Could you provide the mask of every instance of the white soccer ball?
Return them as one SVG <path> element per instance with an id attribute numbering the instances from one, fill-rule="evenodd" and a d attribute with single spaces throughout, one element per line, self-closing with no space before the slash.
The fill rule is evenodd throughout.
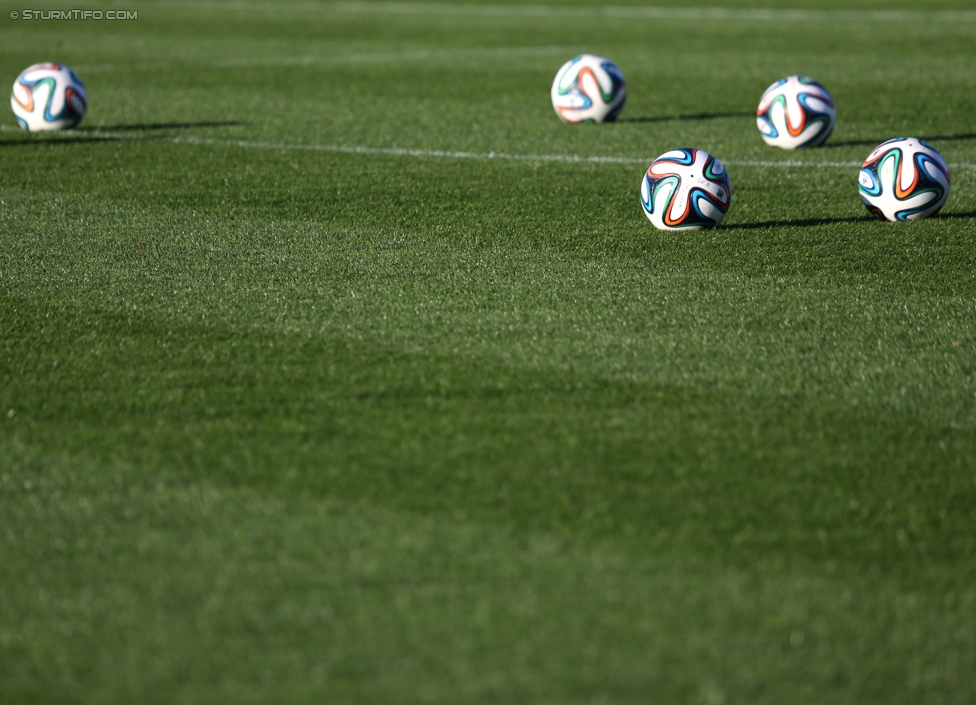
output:
<path id="1" fill-rule="evenodd" d="M 764 141 L 771 146 L 790 150 L 817 146 L 825 142 L 835 127 L 836 111 L 832 97 L 825 87 L 808 77 L 790 76 L 776 82 L 765 91 L 761 98 L 757 111 L 757 125 Z"/>
<path id="2" fill-rule="evenodd" d="M 23 129 L 30 131 L 63 130 L 73 128 L 81 122 L 87 107 L 87 97 L 84 85 L 75 73 L 63 65 L 50 63 L 41 63 L 30 66 L 19 75 L 13 86 L 11 97 L 11 105 L 18 122 Z"/>
<path id="3" fill-rule="evenodd" d="M 565 123 L 580 123 L 585 122 L 598 123 L 614 121 L 623 109 L 627 94 L 624 76 L 617 66 L 605 58 L 585 53 L 568 61 L 559 69 L 551 89 L 551 101 L 556 112 Z"/>
<path id="4" fill-rule="evenodd" d="M 677 149 L 665 153 L 652 163 L 643 177 L 641 185 L 641 201 L 644 214 L 656 228 L 663 230 L 703 229 L 716 226 L 723 220 L 731 204 L 732 190 L 730 179 L 721 162 L 707 152 L 696 149 Z"/>
<path id="5" fill-rule="evenodd" d="M 950 174 L 946 162 L 936 149 L 922 140 L 914 138 L 895 138 L 880 145 L 866 158 L 858 177 L 860 197 L 868 209 L 878 220 L 897 221 L 922 219 L 934 215 L 944 206 L 950 191 Z"/>

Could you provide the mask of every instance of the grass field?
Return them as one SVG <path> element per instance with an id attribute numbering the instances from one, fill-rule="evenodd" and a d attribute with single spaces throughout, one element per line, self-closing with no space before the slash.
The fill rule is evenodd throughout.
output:
<path id="1" fill-rule="evenodd" d="M 976 15 L 970 2 L 701 0 L 709 8 L 577 5 L 261 2 L 76 3 L 71 7 L 139 9 L 136 22 L 8 20 L 24 3 L 0 2 L 0 84 L 36 61 L 64 61 L 86 81 L 91 107 L 81 128 L 67 135 L 24 134 L 7 111 L 0 134 L 0 703 L 449 703 L 960 704 L 976 702 Z M 871 222 L 857 195 L 857 166 L 877 143 L 902 134 L 929 138 L 952 166 L 953 191 L 941 217 L 900 226 Z M 639 178 L 654 156 L 683 145 L 707 149 L 725 162 L 736 192 L 729 216 L 715 232 L 656 232 L 639 210 Z M 812 75 L 833 91 L 840 117 L 828 147 L 791 154 L 762 144 L 752 114 L 764 88 L 790 72 Z M 554 116 L 547 91 L 559 65 L 581 51 L 611 56 L 626 74 L 631 97 L 617 125 L 566 127 Z"/>

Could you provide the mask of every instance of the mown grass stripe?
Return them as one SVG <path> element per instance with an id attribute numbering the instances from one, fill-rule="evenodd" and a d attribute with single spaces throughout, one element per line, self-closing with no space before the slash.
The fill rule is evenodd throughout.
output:
<path id="1" fill-rule="evenodd" d="M 194 2 L 171 0 L 159 3 L 157 7 L 172 9 L 190 9 L 199 11 L 284 12 L 306 12 L 310 13 L 339 12 L 402 15 L 439 15 L 461 17 L 563 18 L 567 19 L 606 18 L 657 20 L 790 22 L 797 23 L 837 23 L 866 22 L 889 23 L 945 22 L 976 22 L 976 12 L 965 10 L 918 11 L 914 10 L 825 10 L 766 8 L 588 6 L 481 4 L 426 2 L 393 2 L 353 0 L 332 3 L 296 2 L 274 3 L 240 0 Z"/>
<path id="2" fill-rule="evenodd" d="M 976 22 L 976 11 L 942 11 L 928 12 L 885 10 L 806 10 L 702 7 L 698 8 L 605 6 L 601 7 L 573 7 L 542 5 L 477 5 L 446 3 L 402 2 L 369 2 L 353 1 L 335 3 L 332 7 L 340 11 L 403 15 L 407 14 L 426 15 L 568 18 L 588 18 L 592 17 L 657 20 L 717 20 L 828 23 L 871 22 Z"/>

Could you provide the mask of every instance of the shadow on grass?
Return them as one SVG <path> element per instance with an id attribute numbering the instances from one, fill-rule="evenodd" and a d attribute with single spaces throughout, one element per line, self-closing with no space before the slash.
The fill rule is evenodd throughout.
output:
<path id="1" fill-rule="evenodd" d="M 180 129 L 207 128 L 217 127 L 238 126 L 247 124 L 241 121 L 230 120 L 224 121 L 177 122 L 106 125 L 82 126 L 76 129 L 79 132 L 122 131 L 146 131 Z"/>
<path id="2" fill-rule="evenodd" d="M 629 118 L 621 118 L 616 121 L 618 123 L 654 123 L 684 121 L 701 121 L 705 120 L 716 119 L 754 116 L 755 112 L 732 112 L 728 113 L 703 113 L 686 115 L 670 116 L 641 116 Z"/>
<path id="3" fill-rule="evenodd" d="M 741 230 L 762 229 L 780 227 L 810 227 L 842 223 L 871 222 L 875 220 L 870 215 L 863 216 L 838 218 L 819 218 L 788 220 L 769 221 L 723 225 L 721 229 L 736 230 Z"/>
<path id="4" fill-rule="evenodd" d="M 123 137 L 102 136 L 104 137 L 92 136 L 72 136 L 70 137 L 59 137 L 47 139 L 30 139 L 8 140 L 0 140 L 0 148 L 7 147 L 28 147 L 61 146 L 67 145 L 88 144 L 102 142 L 112 142 L 125 141 Z"/>
<path id="5" fill-rule="evenodd" d="M 82 144 L 102 142 L 133 141 L 140 139 L 139 135 L 118 135 L 100 134 L 110 132 L 150 132 L 154 131 L 235 126 L 246 125 L 241 121 L 203 121 L 199 122 L 144 123 L 111 125 L 81 126 L 72 130 L 46 133 L 23 133 L 27 139 L 14 139 L 0 140 L 0 147 Z"/>
<path id="6" fill-rule="evenodd" d="M 868 146 L 875 147 L 883 143 L 892 137 L 881 139 L 855 140 L 825 143 L 822 147 L 829 148 L 853 146 Z M 965 134 L 918 136 L 917 138 L 928 142 L 976 140 L 976 133 Z"/>
<path id="7" fill-rule="evenodd" d="M 863 216 L 836 218 L 816 218 L 791 220 L 769 221 L 750 223 L 740 223 L 721 226 L 722 229 L 735 230 L 747 230 L 780 227 L 811 227 L 836 224 L 851 223 L 878 222 L 871 216 L 865 215 Z M 976 211 L 966 213 L 941 213 L 933 219 L 976 219 Z"/>

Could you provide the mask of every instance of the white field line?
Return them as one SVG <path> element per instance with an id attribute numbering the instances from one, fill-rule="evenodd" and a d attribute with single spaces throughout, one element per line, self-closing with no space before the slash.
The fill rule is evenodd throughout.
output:
<path id="1" fill-rule="evenodd" d="M 905 10 L 800 10 L 741 8 L 641 6 L 578 6 L 499 4 L 467 4 L 444 2 L 394 2 L 351 0 L 329 3 L 315 3 L 306 1 L 269 3 L 258 0 L 228 0 L 224 2 L 209 0 L 164 0 L 155 6 L 162 8 L 213 11 L 263 12 L 274 15 L 282 15 L 289 11 L 316 13 L 329 12 L 365 13 L 395 15 L 432 15 L 451 16 L 584 19 L 593 18 L 607 18 L 657 20 L 714 20 L 827 23 L 890 22 L 912 23 L 943 22 L 976 23 L 976 11 L 958 10 L 919 11 Z"/>
<path id="2" fill-rule="evenodd" d="M 549 154 L 514 154 L 502 152 L 478 152 L 370 147 L 363 146 L 329 145 L 314 144 L 308 145 L 281 143 L 219 140 L 204 138 L 175 137 L 161 139 L 168 142 L 183 144 L 236 147 L 246 149 L 293 151 L 314 151 L 330 153 L 459 160 L 574 163 L 587 164 L 638 164 L 649 165 L 655 159 L 643 157 L 595 156 Z M 861 162 L 846 162 L 756 161 L 747 160 L 722 162 L 730 166 L 851 168 L 861 166 Z"/>
<path id="3" fill-rule="evenodd" d="M 319 55 L 296 57 L 275 57 L 221 60 L 208 65 L 215 68 L 228 68 L 270 66 L 299 66 L 345 64 L 396 63 L 409 61 L 497 58 L 572 53 L 572 48 L 556 45 L 537 47 L 509 47 L 439 50 L 412 50 L 396 52 L 363 52 L 347 54 Z"/>
<path id="4" fill-rule="evenodd" d="M 244 68 L 284 66 L 319 66 L 397 63 L 420 61 L 451 61 L 469 59 L 482 59 L 541 56 L 561 54 L 571 55 L 575 50 L 571 47 L 552 45 L 535 47 L 503 47 L 460 49 L 422 50 L 340 53 L 298 56 L 254 57 L 215 60 L 204 58 L 186 60 L 94 64 L 90 65 L 79 65 L 72 67 L 81 74 L 111 73 L 122 70 L 137 71 L 162 70 L 177 64 L 202 65 L 211 70 Z"/>
<path id="5" fill-rule="evenodd" d="M 591 156 L 554 154 L 514 154 L 502 152 L 478 152 L 377 147 L 325 144 L 301 144 L 228 140 L 173 136 L 160 136 L 144 133 L 117 133 L 93 131 L 81 136 L 77 132 L 60 136 L 51 141 L 85 141 L 91 139 L 122 141 L 143 141 L 200 146 L 228 147 L 251 150 L 323 152 L 327 153 L 457 160 L 576 163 L 585 164 L 651 164 L 653 157 Z M 773 168 L 837 168 L 848 169 L 861 167 L 861 162 L 853 161 L 750 160 L 722 160 L 725 166 Z M 976 163 L 950 163 L 950 168 L 967 169 L 976 169 Z M 0 125 L 0 130 L 20 132 L 19 128 L 8 125 Z"/>

